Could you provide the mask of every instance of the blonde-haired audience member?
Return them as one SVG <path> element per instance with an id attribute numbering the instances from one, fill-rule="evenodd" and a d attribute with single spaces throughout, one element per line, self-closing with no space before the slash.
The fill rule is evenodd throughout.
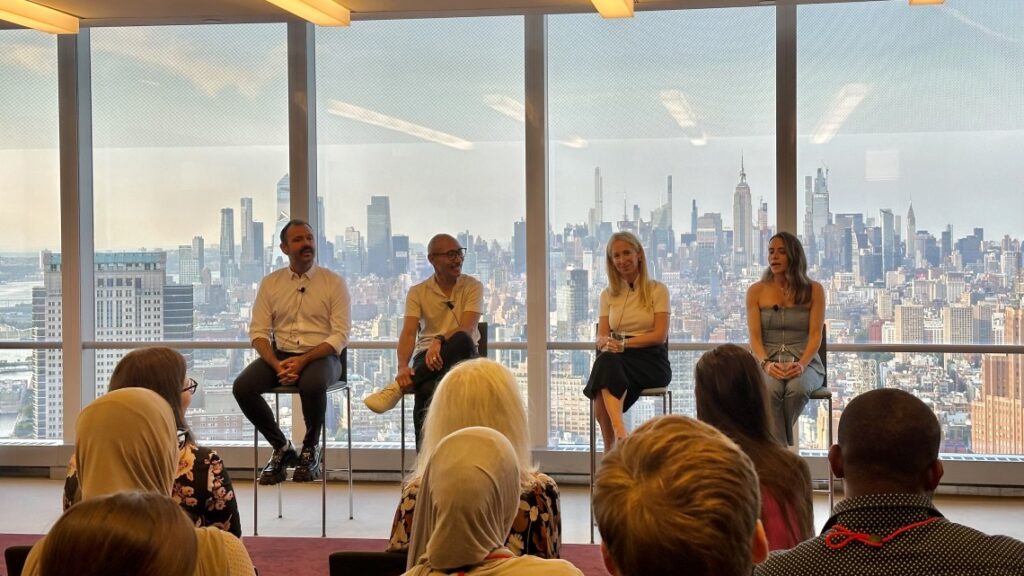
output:
<path id="1" fill-rule="evenodd" d="M 109 392 L 91 403 L 83 409 L 77 420 L 75 452 L 83 502 L 117 492 L 140 491 L 170 496 L 178 462 L 178 441 L 174 415 L 169 404 L 156 392 L 142 388 L 125 388 Z M 255 573 L 248 553 L 238 537 L 214 527 L 194 528 L 197 544 L 195 576 L 251 576 Z M 45 537 L 34 545 L 28 556 L 23 572 L 24 576 L 41 575 L 39 561 L 44 553 L 49 537 Z"/>
<path id="2" fill-rule="evenodd" d="M 558 486 L 554 480 L 538 471 L 531 458 L 527 420 L 522 398 L 514 375 L 500 363 L 484 358 L 460 362 L 445 376 L 436 390 L 424 424 L 422 442 L 416 467 L 403 488 L 402 497 L 394 518 L 388 551 L 405 551 L 408 547 L 421 480 L 440 441 L 454 431 L 473 426 L 484 426 L 498 431 L 511 442 L 519 464 L 520 506 L 507 538 L 506 546 L 517 555 L 529 554 L 545 558 L 559 558 L 561 522 Z"/>
<path id="3" fill-rule="evenodd" d="M 595 482 L 593 505 L 602 540 L 602 551 L 606 567 L 614 576 L 655 576 L 685 574 L 689 576 L 749 576 L 754 564 L 764 560 L 768 553 L 767 541 L 758 516 L 761 508 L 758 478 L 750 460 L 737 445 L 712 426 L 683 416 L 664 416 L 649 421 L 635 430 L 606 455 Z"/>
<path id="4" fill-rule="evenodd" d="M 147 576 L 193 576 L 197 560 L 197 545 L 195 529 L 188 517 L 172 498 L 160 494 L 141 492 L 120 492 L 82 502 L 72 507 L 56 523 L 47 534 L 47 544 L 40 560 L 40 571 L 43 576 L 97 576 L 120 575 Z"/>
<path id="5" fill-rule="evenodd" d="M 456 431 L 438 443 L 422 478 L 419 507 L 414 523 L 413 535 L 407 562 L 407 576 L 446 575 L 456 573 L 467 576 L 583 576 L 580 571 L 564 560 L 544 559 L 533 556 L 517 556 L 504 545 L 509 529 L 519 512 L 521 468 L 516 450 L 504 435 L 490 428 L 470 427 Z"/>

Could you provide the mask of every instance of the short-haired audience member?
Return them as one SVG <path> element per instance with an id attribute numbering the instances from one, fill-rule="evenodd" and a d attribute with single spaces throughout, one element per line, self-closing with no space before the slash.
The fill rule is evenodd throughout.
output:
<path id="1" fill-rule="evenodd" d="M 472 426 L 484 426 L 496 430 L 510 441 L 519 464 L 519 507 L 503 544 L 516 555 L 533 555 L 545 558 L 559 558 L 561 524 L 559 490 L 554 480 L 539 471 L 532 462 L 526 414 L 515 377 L 506 367 L 492 360 L 481 358 L 461 362 L 447 374 L 435 392 L 435 400 L 424 425 L 424 436 L 416 467 L 403 489 L 402 498 L 395 514 L 388 551 L 403 551 L 408 548 L 423 477 L 440 441 L 452 432 Z"/>
<path id="2" fill-rule="evenodd" d="M 606 248 L 606 267 L 608 286 L 601 293 L 596 345 L 599 351 L 583 392 L 593 403 L 595 416 L 600 426 L 605 449 L 610 450 L 618 439 L 627 435 L 623 415 L 636 401 L 644 389 L 669 386 L 671 379 L 671 370 L 666 343 L 670 313 L 669 294 L 666 286 L 649 276 L 649 263 L 639 239 L 632 233 L 624 231 L 611 235 Z"/>
<path id="3" fill-rule="evenodd" d="M 128 491 L 140 491 L 170 496 L 178 462 L 178 441 L 174 415 L 167 401 L 155 392 L 142 388 L 126 388 L 109 392 L 92 402 L 82 410 L 77 420 L 75 453 L 83 503 L 110 494 Z M 254 570 L 249 555 L 240 540 L 231 534 L 213 527 L 193 528 L 197 546 L 195 576 L 253 576 Z M 29 553 L 22 576 L 38 576 L 41 572 L 39 562 L 48 544 L 48 535 L 35 544 Z"/>
<path id="4" fill-rule="evenodd" d="M 437 444 L 423 476 L 419 504 L 420 509 L 415 518 L 405 575 L 418 576 L 449 574 L 499 576 L 583 576 L 580 571 L 564 560 L 516 555 L 504 545 L 510 528 L 519 513 L 521 471 L 517 451 L 504 435 L 492 429 L 483 427 L 469 427 L 456 431 Z"/>
<path id="5" fill-rule="evenodd" d="M 712 426 L 684 416 L 670 415 L 652 419 L 639 427 L 605 456 L 595 482 L 593 506 L 602 541 L 601 549 L 606 567 L 614 576 L 749 576 L 753 564 L 762 561 L 768 554 L 767 542 L 758 516 L 761 509 L 758 479 L 752 462 L 735 443 Z"/>
<path id="6" fill-rule="evenodd" d="M 436 234 L 428 243 L 428 260 L 435 271 L 430 277 L 411 288 L 407 296 L 402 330 L 399 337 L 397 356 L 399 368 L 394 381 L 364 399 L 364 403 L 374 412 L 383 413 L 395 407 L 405 392 L 414 393 L 413 417 L 417 452 L 422 446 L 422 428 L 437 385 L 451 367 L 463 360 L 477 357 L 480 337 L 478 326 L 483 310 L 483 286 L 479 280 L 462 273 L 466 250 L 455 238 L 447 234 Z"/>
<path id="7" fill-rule="evenodd" d="M 79 503 L 64 513 L 48 533 L 46 547 L 39 562 L 41 576 L 100 576 L 121 575 L 144 576 L 193 576 L 197 560 L 197 544 L 194 526 L 175 501 L 161 494 L 140 492 L 121 492 Z"/>
<path id="8" fill-rule="evenodd" d="M 809 467 L 803 459 L 779 445 L 773 438 L 761 374 L 756 362 L 748 350 L 732 344 L 723 344 L 703 354 L 694 369 L 696 409 L 698 419 L 714 426 L 738 444 L 753 462 L 760 482 L 762 499 L 761 518 L 771 550 L 790 548 L 813 536 L 813 501 Z"/>
<path id="9" fill-rule="evenodd" d="M 1024 543 L 1005 536 L 989 536 L 971 528 L 948 521 L 932 504 L 931 495 L 941 481 L 943 466 L 938 457 L 941 438 L 941 425 L 927 405 L 911 394 L 894 388 L 868 391 L 853 399 L 843 411 L 838 430 L 838 443 L 829 451 L 829 462 L 836 476 L 844 479 L 846 499 L 837 505 L 820 536 L 805 542 L 793 549 L 775 554 L 754 572 L 760 576 L 837 575 L 858 576 L 898 574 L 902 576 L 1007 576 L 1024 574 Z"/>
<path id="10" fill-rule="evenodd" d="M 746 309 L 751 351 L 762 368 L 764 382 L 768 388 L 774 436 L 783 445 L 793 445 L 792 429 L 812 393 L 824 385 L 825 368 L 818 354 L 821 342 L 825 310 L 825 292 L 820 283 L 811 280 L 807 275 L 807 261 L 801 242 L 792 233 L 780 232 L 770 239 L 768 251 L 768 267 L 760 280 L 751 285 L 746 294 Z"/>
<path id="11" fill-rule="evenodd" d="M 186 376 L 186 361 L 177 351 L 164 347 L 150 347 L 131 351 L 118 362 L 111 377 L 109 390 L 136 387 L 153 390 L 167 400 L 173 410 L 179 438 L 179 458 L 172 496 L 198 527 L 213 526 L 241 537 L 242 533 L 237 502 L 231 481 L 224 463 L 216 451 L 198 445 L 185 419 L 184 415 L 198 386 L 197 382 Z M 75 459 L 73 455 L 70 460 L 64 490 L 64 510 L 81 500 L 81 495 Z"/>

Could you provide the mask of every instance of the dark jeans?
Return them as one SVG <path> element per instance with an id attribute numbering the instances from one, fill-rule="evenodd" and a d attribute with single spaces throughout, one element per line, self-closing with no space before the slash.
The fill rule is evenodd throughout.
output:
<path id="1" fill-rule="evenodd" d="M 413 359 L 413 367 L 414 373 L 412 377 L 414 398 L 415 399 L 413 415 L 417 452 L 420 448 L 422 426 L 429 408 L 435 388 L 446 373 L 458 362 L 478 356 L 476 345 L 466 332 L 458 331 L 441 346 L 441 355 L 444 366 L 438 371 L 432 371 L 426 364 L 426 351 L 419 352 Z"/>
<path id="2" fill-rule="evenodd" d="M 242 411 L 275 450 L 285 446 L 288 440 L 282 432 L 263 394 L 280 384 L 275 371 L 261 358 L 257 358 L 244 369 L 234 381 L 233 394 Z M 341 377 L 341 366 L 339 356 L 333 354 L 311 362 L 303 369 L 296 384 L 301 401 L 302 412 L 306 427 L 303 446 L 314 446 L 318 444 L 326 410 L 326 388 Z M 299 355 L 275 351 L 276 357 L 280 360 Z"/>

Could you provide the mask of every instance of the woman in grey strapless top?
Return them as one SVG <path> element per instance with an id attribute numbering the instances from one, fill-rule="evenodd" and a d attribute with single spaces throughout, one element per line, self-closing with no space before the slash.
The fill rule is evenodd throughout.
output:
<path id="1" fill-rule="evenodd" d="M 794 441 L 792 430 L 811 393 L 823 386 L 825 370 L 817 352 L 821 342 L 824 313 L 824 291 L 820 284 L 806 277 L 806 261 L 801 244 L 792 234 L 782 232 L 773 237 L 769 244 L 769 267 L 762 279 L 751 286 L 747 294 L 747 311 L 751 351 L 761 366 L 764 380 L 769 395 L 773 434 L 780 443 L 791 445 Z"/>

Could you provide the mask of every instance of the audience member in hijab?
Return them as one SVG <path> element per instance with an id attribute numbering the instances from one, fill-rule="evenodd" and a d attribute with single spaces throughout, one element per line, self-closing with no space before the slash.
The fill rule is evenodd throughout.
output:
<path id="1" fill-rule="evenodd" d="M 388 548 L 388 552 L 405 552 L 408 548 L 421 479 L 439 441 L 456 430 L 472 426 L 484 426 L 498 431 L 512 443 L 520 465 L 520 506 L 507 536 L 506 545 L 516 556 L 527 554 L 547 558 L 558 558 L 560 554 L 561 534 L 560 500 L 558 486 L 552 478 L 540 472 L 532 461 L 526 413 L 516 380 L 510 370 L 499 363 L 485 358 L 461 361 L 444 378 L 434 393 L 432 404 L 423 427 L 423 439 L 416 466 L 403 487 L 401 500 L 395 514 Z"/>
<path id="2" fill-rule="evenodd" d="M 40 563 L 42 576 L 100 576 L 123 575 L 144 576 L 193 576 L 197 560 L 197 540 L 195 530 L 189 518 L 170 497 L 150 492 L 121 492 L 112 495 L 96 497 L 76 505 L 65 513 L 50 530 Z"/>
<path id="3" fill-rule="evenodd" d="M 178 439 L 173 412 L 167 401 L 154 391 L 141 388 L 127 388 L 109 392 L 93 402 L 82 411 L 77 421 L 75 454 L 81 486 L 82 501 L 124 491 L 141 491 L 170 496 L 178 460 Z M 211 527 L 194 529 L 197 541 L 197 559 L 196 576 L 253 576 L 254 570 L 247 552 L 239 539 L 227 532 Z M 39 561 L 48 542 L 45 536 L 31 549 L 23 572 L 24 576 L 41 575 Z"/>
<path id="4" fill-rule="evenodd" d="M 118 363 L 111 377 L 109 390 L 133 387 L 147 388 L 160 394 L 170 405 L 174 411 L 179 443 L 179 457 L 172 496 L 198 527 L 213 526 L 230 532 L 240 538 L 242 534 L 238 506 L 231 480 L 222 460 L 216 451 L 199 445 L 185 419 L 185 414 L 198 387 L 198 382 L 186 376 L 186 361 L 178 351 L 164 347 L 146 347 L 129 352 Z M 73 455 L 69 462 L 64 491 L 64 510 L 81 500 L 76 460 Z"/>
<path id="5" fill-rule="evenodd" d="M 456 571 L 469 576 L 507 576 L 543 574 L 549 576 L 582 576 L 582 572 L 564 560 L 544 559 L 533 556 L 515 556 L 504 544 L 520 503 L 519 462 L 511 443 L 498 431 L 482 427 L 468 427 L 453 433 L 439 443 L 426 469 L 422 482 L 409 551 L 406 576 L 446 575 Z"/>

